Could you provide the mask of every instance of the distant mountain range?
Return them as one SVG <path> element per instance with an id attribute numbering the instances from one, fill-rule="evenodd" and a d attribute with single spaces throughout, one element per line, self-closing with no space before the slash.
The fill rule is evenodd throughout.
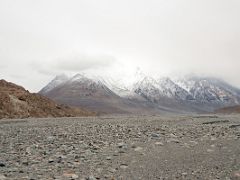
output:
<path id="1" fill-rule="evenodd" d="M 88 108 L 91 110 L 103 113 L 149 113 L 172 112 L 180 113 L 193 112 L 212 112 L 220 108 L 237 105 L 240 105 L 240 90 L 221 80 L 214 78 L 198 77 L 194 76 L 181 78 L 176 78 L 172 79 L 168 77 L 160 78 L 154 78 L 146 75 L 138 70 L 135 75 L 135 79 L 132 83 L 127 85 L 121 79 L 117 81 L 112 78 L 96 77 L 80 74 L 70 77 L 63 75 L 56 76 L 49 84 L 42 89 L 39 93 L 48 97 L 60 103 Z"/>

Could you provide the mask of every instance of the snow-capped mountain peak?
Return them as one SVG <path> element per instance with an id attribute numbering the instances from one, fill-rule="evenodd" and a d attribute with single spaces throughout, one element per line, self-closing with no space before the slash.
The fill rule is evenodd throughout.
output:
<path id="1" fill-rule="evenodd" d="M 195 77 L 190 77 L 182 79 L 179 79 L 175 81 L 178 85 L 182 87 L 192 95 L 195 100 L 199 102 L 203 102 L 210 103 L 210 102 L 215 103 L 234 103 L 238 104 L 240 101 L 239 102 L 240 93 L 237 91 L 232 87 L 223 81 L 215 78 L 198 77 L 194 76 Z"/>
<path id="2" fill-rule="evenodd" d="M 84 75 L 82 74 L 77 74 L 73 76 L 70 80 L 72 82 L 82 81 L 83 80 L 88 78 Z"/>
<path id="3" fill-rule="evenodd" d="M 48 92 L 55 88 L 56 87 L 68 81 L 69 79 L 69 77 L 65 74 L 59 74 L 61 75 L 57 75 L 51 82 L 47 84 L 48 85 L 44 87 L 44 88 L 39 92 L 43 94 Z"/>
<path id="4" fill-rule="evenodd" d="M 120 77 L 114 79 L 113 77 L 105 77 L 93 76 L 82 74 L 77 74 L 71 78 L 69 78 L 65 75 L 58 75 L 45 87 L 39 93 L 46 94 L 59 86 L 70 86 L 73 92 L 82 91 L 82 96 L 87 97 L 92 95 L 96 92 L 102 96 L 100 97 L 105 97 L 105 95 L 117 96 L 135 102 L 144 100 L 144 102 L 154 103 L 154 105 L 168 105 L 177 104 L 180 108 L 182 105 L 206 110 L 227 106 L 240 104 L 240 90 L 220 80 L 214 78 L 192 77 L 187 77 L 175 79 L 167 77 L 164 77 L 156 79 L 150 76 L 145 75 L 139 68 L 133 77 L 134 81 L 130 84 Z"/>

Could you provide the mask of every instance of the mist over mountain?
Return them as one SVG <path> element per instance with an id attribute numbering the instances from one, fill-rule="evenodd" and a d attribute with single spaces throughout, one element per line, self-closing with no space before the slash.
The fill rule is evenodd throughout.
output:
<path id="1" fill-rule="evenodd" d="M 185 1 L 174 0 L 170 1 L 161 1 L 150 0 L 146 2 L 134 0 L 130 2 L 126 0 L 118 1 L 103 0 L 99 1 L 72 1 L 68 2 L 61 0 L 33 2 L 29 0 L 12 1 L 2 0 L 0 4 L 0 31 L 0 62 L 1 78 L 20 84 L 35 93 L 51 80 L 53 76 L 62 72 L 73 75 L 83 71 L 101 74 L 105 73 L 112 77 L 111 72 L 118 72 L 114 78 L 128 75 L 133 72 L 135 67 L 140 67 L 145 72 L 155 78 L 163 76 L 193 73 L 221 78 L 240 88 L 239 70 L 240 64 L 240 43 L 239 34 L 240 30 L 239 17 L 240 1 L 217 0 Z"/>

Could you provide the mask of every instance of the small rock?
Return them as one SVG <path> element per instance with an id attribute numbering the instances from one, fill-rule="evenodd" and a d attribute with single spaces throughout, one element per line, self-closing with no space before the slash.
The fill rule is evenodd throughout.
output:
<path id="1" fill-rule="evenodd" d="M 166 142 L 170 142 L 179 143 L 181 142 L 177 139 L 173 138 L 170 139 Z"/>
<path id="2" fill-rule="evenodd" d="M 163 146 L 164 144 L 161 142 L 156 142 L 155 145 Z"/>
<path id="3" fill-rule="evenodd" d="M 7 179 L 6 176 L 0 174 L 0 180 L 4 180 Z"/>
<path id="4" fill-rule="evenodd" d="M 170 136 L 170 137 L 174 138 L 178 138 L 177 137 L 176 135 L 171 133 Z"/>
<path id="5" fill-rule="evenodd" d="M 212 149 L 207 149 L 207 152 L 212 153 L 210 152 L 214 152 L 214 150 Z"/>
<path id="6" fill-rule="evenodd" d="M 117 171 L 115 168 L 111 168 L 111 167 L 107 170 L 112 173 L 113 173 Z"/>
<path id="7" fill-rule="evenodd" d="M 26 160 L 22 162 L 23 165 L 28 166 L 29 164 L 27 160 Z"/>
<path id="8" fill-rule="evenodd" d="M 122 142 L 117 144 L 118 148 L 127 148 L 127 144 L 126 144 Z"/>
<path id="9" fill-rule="evenodd" d="M 65 177 L 73 179 L 77 179 L 78 177 L 79 176 L 72 172 L 66 172 L 62 175 Z"/>
<path id="10" fill-rule="evenodd" d="M 189 143 L 193 146 L 197 145 L 199 143 L 196 141 L 189 141 Z"/>
<path id="11" fill-rule="evenodd" d="M 141 147 L 137 147 L 133 150 L 137 152 L 142 151 L 143 148 Z"/>
<path id="12" fill-rule="evenodd" d="M 52 136 L 48 136 L 47 139 L 48 142 L 53 142 L 55 138 Z"/>
<path id="13" fill-rule="evenodd" d="M 210 146 L 213 148 L 216 146 L 213 144 Z"/>
<path id="14" fill-rule="evenodd" d="M 124 150 L 119 150 L 118 153 L 126 153 L 126 151 Z"/>
<path id="15" fill-rule="evenodd" d="M 126 164 L 121 164 L 120 167 L 122 169 L 127 169 L 128 167 L 128 165 Z"/>
<path id="16" fill-rule="evenodd" d="M 216 141 L 217 138 L 212 136 L 210 139 L 212 140 L 210 141 Z"/>
<path id="17" fill-rule="evenodd" d="M 90 176 L 86 179 L 89 180 L 97 180 L 94 176 Z"/>
<path id="18" fill-rule="evenodd" d="M 106 160 L 111 160 L 112 159 L 109 155 L 108 157 L 107 155 Z"/>
<path id="19" fill-rule="evenodd" d="M 239 180 L 240 178 L 240 171 L 236 171 L 232 173 L 232 179 L 235 180 Z"/>
<path id="20" fill-rule="evenodd" d="M 133 145 L 132 143 L 131 148 L 136 148 L 137 147 L 134 143 Z"/>
<path id="21" fill-rule="evenodd" d="M 101 148 L 96 145 L 95 145 L 91 148 L 96 151 L 100 149 Z"/>
<path id="22" fill-rule="evenodd" d="M 78 177 L 78 175 L 74 174 L 70 177 L 73 179 L 77 179 Z"/>
<path id="23" fill-rule="evenodd" d="M 153 138 L 159 138 L 160 136 L 160 134 L 156 133 L 152 133 L 151 136 Z"/>
<path id="24" fill-rule="evenodd" d="M 102 168 L 98 168 L 95 170 L 99 173 L 101 173 L 103 169 Z"/>
<path id="25" fill-rule="evenodd" d="M 53 163 L 54 161 L 54 160 L 50 158 L 48 161 L 48 163 Z"/>
<path id="26" fill-rule="evenodd" d="M 62 161 L 62 156 L 59 156 L 57 160 L 57 163 L 61 163 Z"/>
<path id="27" fill-rule="evenodd" d="M 4 162 L 0 161 L 0 167 L 5 167 L 6 165 Z"/>
<path id="28" fill-rule="evenodd" d="M 187 176 L 187 173 L 185 172 L 182 173 L 183 176 Z"/>
<path id="29" fill-rule="evenodd" d="M 29 147 L 26 148 L 26 153 L 29 154 L 31 154 L 31 148 Z"/>

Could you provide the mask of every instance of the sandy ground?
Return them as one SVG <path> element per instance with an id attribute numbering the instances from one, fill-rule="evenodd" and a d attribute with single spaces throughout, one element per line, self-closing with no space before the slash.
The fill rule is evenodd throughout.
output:
<path id="1" fill-rule="evenodd" d="M 5 179 L 82 179 L 90 180 L 103 179 L 129 179 L 133 180 L 142 179 L 204 179 L 208 180 L 221 179 L 240 179 L 240 116 L 235 115 L 229 116 L 199 116 L 123 116 L 79 118 L 35 119 L 11 120 L 0 120 L 0 180 Z"/>

